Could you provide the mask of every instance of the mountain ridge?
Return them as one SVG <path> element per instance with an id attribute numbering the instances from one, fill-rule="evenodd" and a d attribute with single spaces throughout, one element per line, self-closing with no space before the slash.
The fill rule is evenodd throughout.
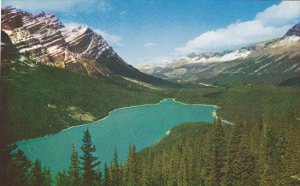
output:
<path id="1" fill-rule="evenodd" d="M 299 76 L 300 70 L 300 31 L 300 24 L 297 24 L 290 29 L 280 38 L 276 38 L 271 40 L 259 42 L 246 47 L 231 51 L 215 52 L 210 52 L 195 54 L 191 54 L 183 58 L 178 59 L 163 65 L 151 67 L 148 66 L 139 68 L 143 72 L 162 78 L 181 82 L 198 83 L 227 84 L 227 80 L 232 80 L 236 83 L 240 84 L 260 82 L 276 84 L 287 79 Z M 241 82 L 235 81 L 234 78 L 240 78 L 243 77 Z M 272 81 L 272 77 L 274 77 L 274 81 Z M 283 78 L 278 78 L 279 75 Z"/>
<path id="2" fill-rule="evenodd" d="M 101 35 L 95 32 L 87 26 L 83 25 L 73 29 L 68 29 L 54 14 L 43 12 L 37 14 L 33 14 L 11 7 L 1 8 L 1 22 L 2 30 L 9 35 L 13 43 L 20 53 L 39 63 L 66 69 L 91 75 L 101 75 L 112 78 L 131 78 L 142 82 L 160 86 L 161 85 L 174 85 L 166 81 L 141 72 L 125 62 L 104 39 Z"/>

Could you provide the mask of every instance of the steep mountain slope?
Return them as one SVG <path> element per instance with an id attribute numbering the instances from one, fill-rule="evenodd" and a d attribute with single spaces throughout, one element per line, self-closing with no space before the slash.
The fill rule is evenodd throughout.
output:
<path id="1" fill-rule="evenodd" d="M 102 37 L 102 36 L 86 26 L 81 26 L 75 29 L 67 29 L 53 14 L 42 12 L 35 15 L 10 7 L 2 9 L 1 24 L 3 31 L 7 33 L 20 53 L 27 56 L 37 62 L 70 70 L 95 75 L 100 74 L 112 78 L 124 77 L 135 80 L 156 85 L 169 85 L 170 83 L 155 77 L 142 73 L 124 61 L 107 43 Z"/>
<path id="2" fill-rule="evenodd" d="M 142 71 L 166 79 L 174 79 L 179 81 L 199 83 L 199 82 L 219 84 L 262 83 L 279 83 L 282 81 L 299 76 L 300 72 L 300 24 L 297 24 L 292 28 L 281 38 L 276 39 L 259 43 L 233 51 L 206 53 L 194 54 L 182 59 L 173 61 L 163 66 L 145 69 L 141 68 Z"/>
<path id="3" fill-rule="evenodd" d="M 11 141 L 23 140 L 50 134 L 69 127 L 91 122 L 107 116 L 109 111 L 122 107 L 157 102 L 166 97 L 162 91 L 150 89 L 122 79 L 116 81 L 104 76 L 89 76 L 64 69 L 57 68 L 42 64 L 36 64 L 21 55 L 20 60 L 16 59 L 1 75 L 1 94 L 0 107 L 0 111 L 1 130 L 4 126 L 8 126 L 9 132 L 5 135 L 9 135 Z"/>

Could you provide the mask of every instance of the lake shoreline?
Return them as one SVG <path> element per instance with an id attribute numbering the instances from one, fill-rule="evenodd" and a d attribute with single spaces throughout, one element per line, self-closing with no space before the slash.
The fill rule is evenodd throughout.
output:
<path id="1" fill-rule="evenodd" d="M 73 126 L 66 128 L 54 133 L 34 138 L 17 141 L 16 144 L 21 142 L 35 140 L 37 139 L 46 137 L 57 134 L 61 132 L 65 131 L 79 127 L 84 127 L 82 126 L 93 124 L 97 122 L 99 122 L 108 118 L 112 112 L 124 109 L 132 108 L 136 108 L 145 106 L 150 105 L 158 105 L 162 102 L 169 100 L 171 100 L 178 103 L 185 105 L 195 105 L 204 106 L 208 106 L 216 108 L 216 110 L 222 108 L 216 105 L 208 104 L 190 104 L 179 101 L 175 101 L 177 100 L 174 98 L 164 98 L 164 99 L 160 101 L 157 103 L 149 103 L 140 105 L 136 105 L 123 107 L 117 108 L 110 111 L 109 111 L 108 115 L 103 118 L 100 119 L 92 122 L 79 125 Z M 225 123 L 234 124 L 230 122 L 229 122 L 225 120 L 224 119 Z"/>
<path id="2" fill-rule="evenodd" d="M 219 107 L 215 105 L 203 104 L 188 104 L 177 101 L 173 98 L 165 98 L 156 103 L 144 104 L 118 108 L 113 110 L 105 117 L 99 120 L 81 125 L 70 127 L 62 130 L 56 133 L 40 137 L 22 141 L 17 143 L 18 149 L 22 149 L 26 155 L 31 160 L 39 159 L 45 167 L 50 167 L 52 172 L 55 174 L 59 171 L 67 168 L 71 150 L 70 144 L 74 144 L 79 153 L 82 137 L 82 133 L 89 127 L 94 143 L 99 150 L 96 152 L 103 162 L 110 162 L 113 155 L 112 149 L 117 145 L 120 162 L 125 162 L 129 144 L 136 144 L 137 150 L 141 150 L 160 141 L 166 135 L 170 134 L 173 127 L 187 122 L 203 122 L 213 124 L 214 120 L 214 115 Z"/>

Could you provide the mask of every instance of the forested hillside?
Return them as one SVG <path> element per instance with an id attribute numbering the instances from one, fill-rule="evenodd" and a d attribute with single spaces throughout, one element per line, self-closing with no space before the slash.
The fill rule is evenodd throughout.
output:
<path id="1" fill-rule="evenodd" d="M 10 113 L 3 114 L 3 117 L 8 118 L 11 132 L 12 140 L 13 141 L 42 136 L 48 134 L 73 126 L 94 121 L 104 117 L 112 110 L 118 108 L 126 106 L 157 102 L 161 100 L 164 96 L 159 92 L 121 79 L 117 82 L 102 76 L 93 77 L 82 74 L 75 73 L 67 70 L 41 65 L 36 65 L 30 61 L 22 62 L 18 61 L 14 64 L 12 64 L 10 68 L 3 72 L 1 79 L 2 79 L 3 94 L 7 95 L 7 104 Z"/>
<path id="2" fill-rule="evenodd" d="M 145 180 L 148 185 L 300 185 L 300 140 L 299 136 L 300 128 L 299 121 L 296 121 L 294 115 L 290 113 L 283 113 L 275 116 L 275 113 L 265 114 L 263 121 L 246 121 L 237 125 L 223 125 L 217 124 L 211 125 L 195 123 L 186 124 L 176 127 L 171 131 L 170 135 L 166 137 L 159 143 L 142 151 L 139 156 L 142 163 L 141 168 L 142 184 Z"/>

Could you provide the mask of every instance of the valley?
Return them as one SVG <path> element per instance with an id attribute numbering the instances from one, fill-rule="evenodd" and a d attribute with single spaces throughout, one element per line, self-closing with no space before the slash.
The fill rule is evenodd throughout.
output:
<path id="1" fill-rule="evenodd" d="M 73 15 L 60 10 L 54 13 L 30 11 L 9 6 L 1 7 L 0 136 L 0 185 L 49 186 L 141 186 L 172 185 L 177 186 L 220 185 L 300 185 L 300 179 L 300 83 L 300 26 L 299 19 L 294 19 L 278 29 L 281 22 L 270 23 L 259 16 L 282 6 L 287 6 L 290 2 L 281 2 L 256 15 L 254 19 L 246 22 L 239 20 L 225 28 L 205 32 L 192 40 L 188 40 L 183 48 L 173 48 L 175 52 L 169 52 L 173 59 L 165 61 L 163 56 L 155 55 L 165 53 L 166 46 L 178 42 L 176 37 L 189 38 L 179 34 L 172 38 L 160 33 L 165 37 L 154 37 L 157 28 L 164 30 L 173 21 L 155 27 L 147 22 L 156 16 L 134 16 L 134 18 L 142 18 L 146 25 L 130 25 L 131 32 L 123 32 L 130 22 L 122 23 L 130 12 L 122 11 L 108 17 L 116 19 L 107 25 L 102 13 L 93 15 L 86 11 L 80 12 L 87 17 L 77 20 L 91 25 L 69 22 Z M 114 34 L 122 34 L 123 38 L 99 29 L 100 22 L 107 26 L 115 24 Z M 266 28 L 255 33 L 260 40 L 254 37 L 248 24 Z M 168 35 L 193 28 L 183 28 L 178 24 L 181 29 L 168 30 Z M 152 31 L 150 35 L 144 36 L 145 28 Z M 220 45 L 231 46 L 230 50 L 224 50 Z M 185 54 L 173 54 L 184 48 Z M 223 34 L 231 36 L 234 32 L 234 37 L 223 38 Z M 141 11 L 136 15 L 143 15 L 148 12 Z M 120 54 L 130 58 L 128 62 Z M 189 34 L 193 35 L 195 30 L 189 30 Z M 219 45 L 221 50 L 212 50 Z M 135 48 L 133 58 L 132 54 L 131 48 Z M 155 38 L 155 42 L 150 42 L 150 38 Z M 158 65 L 157 60 L 165 62 Z M 81 6 L 73 6 L 77 10 Z M 91 5 L 87 3 L 83 7 Z"/>

